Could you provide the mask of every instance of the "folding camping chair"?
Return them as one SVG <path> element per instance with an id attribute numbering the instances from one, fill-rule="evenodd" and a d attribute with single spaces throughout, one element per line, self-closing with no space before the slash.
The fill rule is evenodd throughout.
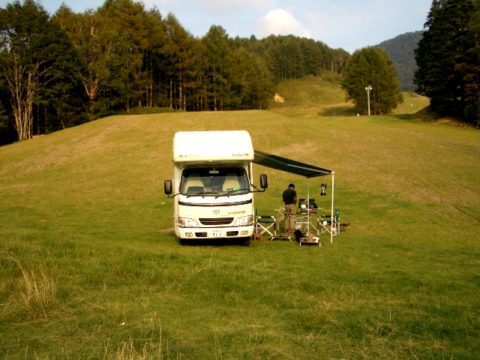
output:
<path id="1" fill-rule="evenodd" d="M 339 225 L 336 216 L 333 217 L 333 224 L 332 221 L 331 215 L 325 214 L 327 215 L 321 215 L 317 218 L 317 222 L 318 230 L 319 228 L 321 234 L 328 233 L 329 233 L 333 236 L 336 236 L 340 233 L 337 229 L 337 225 Z"/>
<path id="2" fill-rule="evenodd" d="M 285 213 L 285 208 L 283 207 L 275 209 L 275 219 L 276 223 L 275 230 L 276 230 L 275 235 L 271 237 L 271 240 L 287 240 L 291 241 L 292 237 L 292 236 L 288 234 L 281 231 L 282 230 L 284 230 L 284 223 L 286 218 Z M 280 225 L 283 223 L 283 226 Z"/>
<path id="3" fill-rule="evenodd" d="M 276 234 L 277 222 L 276 218 L 273 216 L 261 216 L 257 215 L 256 218 L 255 229 L 255 233 L 254 238 L 263 238 L 263 234 L 267 234 L 271 240 L 274 238 Z"/>

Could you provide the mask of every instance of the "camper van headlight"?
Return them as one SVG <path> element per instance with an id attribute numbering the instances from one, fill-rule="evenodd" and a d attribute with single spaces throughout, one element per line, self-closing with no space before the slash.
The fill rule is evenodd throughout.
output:
<path id="1" fill-rule="evenodd" d="M 235 220 L 233 224 L 233 226 L 248 226 L 253 224 L 253 215 L 247 215 L 249 216 L 240 217 Z"/>
<path id="2" fill-rule="evenodd" d="M 199 225 L 196 219 L 184 217 L 179 217 L 178 222 L 179 227 L 185 228 L 198 227 Z"/>

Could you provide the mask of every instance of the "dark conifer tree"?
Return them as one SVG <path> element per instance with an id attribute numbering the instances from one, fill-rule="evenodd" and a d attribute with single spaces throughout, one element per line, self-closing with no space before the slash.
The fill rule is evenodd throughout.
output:
<path id="1" fill-rule="evenodd" d="M 478 30 L 473 29 L 469 25 L 475 10 L 472 0 L 433 0 L 431 8 L 425 26 L 425 31 L 416 51 L 415 57 L 417 62 L 418 69 L 415 74 L 415 82 L 419 93 L 430 97 L 432 110 L 443 116 L 451 116 L 477 124 L 479 120 L 480 94 L 479 87 L 480 83 L 479 72 L 480 57 L 478 41 Z"/>
<path id="2" fill-rule="evenodd" d="M 229 81 L 230 73 L 231 56 L 229 38 L 225 30 L 219 26 L 211 26 L 208 32 L 202 40 L 204 44 L 206 52 L 205 55 L 207 59 L 207 73 L 209 88 L 209 100 L 211 110 L 224 110 L 224 108 L 229 99 L 229 94 L 231 90 Z"/>

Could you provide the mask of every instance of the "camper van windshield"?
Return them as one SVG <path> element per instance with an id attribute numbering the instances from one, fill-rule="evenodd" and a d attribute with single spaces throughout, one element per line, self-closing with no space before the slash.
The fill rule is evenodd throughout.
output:
<path id="1" fill-rule="evenodd" d="M 243 168 L 235 167 L 203 167 L 199 168 L 191 168 L 183 170 L 180 187 L 180 191 L 183 195 L 192 196 L 202 196 L 206 195 L 217 196 L 225 196 L 235 194 L 243 194 L 249 191 L 249 183 L 247 175 Z"/>

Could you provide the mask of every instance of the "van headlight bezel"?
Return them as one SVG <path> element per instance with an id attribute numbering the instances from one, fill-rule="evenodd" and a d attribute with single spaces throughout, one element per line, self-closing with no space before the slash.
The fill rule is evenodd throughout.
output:
<path id="1" fill-rule="evenodd" d="M 253 215 L 246 215 L 248 216 L 244 216 L 236 218 L 233 224 L 233 226 L 250 226 L 254 224 L 253 219 L 254 219 Z"/>
<path id="2" fill-rule="evenodd" d="M 183 217 L 179 217 L 178 220 L 178 226 L 181 228 L 194 228 L 199 227 L 199 224 L 197 220 L 193 218 Z"/>

